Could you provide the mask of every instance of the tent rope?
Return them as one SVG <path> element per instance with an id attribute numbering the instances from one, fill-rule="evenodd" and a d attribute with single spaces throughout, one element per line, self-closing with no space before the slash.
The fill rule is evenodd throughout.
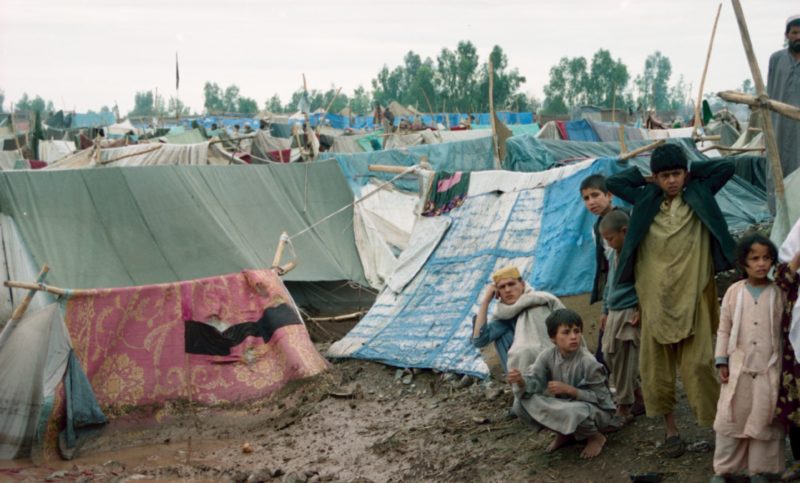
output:
<path id="1" fill-rule="evenodd" d="M 347 210 L 385 188 L 404 176 L 413 172 L 418 172 L 420 168 L 416 165 L 412 165 L 388 181 L 378 186 L 377 188 L 366 195 L 359 198 L 326 216 L 309 226 L 293 235 L 288 237 L 289 243 L 293 239 L 313 229 L 317 226 L 329 220 L 339 214 Z"/>

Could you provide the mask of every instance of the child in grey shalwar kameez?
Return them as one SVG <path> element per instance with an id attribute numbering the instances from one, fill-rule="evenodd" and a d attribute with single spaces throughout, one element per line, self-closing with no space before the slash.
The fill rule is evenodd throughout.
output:
<path id="1" fill-rule="evenodd" d="M 578 314 L 568 309 L 559 309 L 552 313 L 546 320 L 548 334 L 555 345 L 543 351 L 523 373 L 515 370 L 509 372 L 509 377 L 515 396 L 514 410 L 521 419 L 538 430 L 543 426 L 558 434 L 547 451 L 555 450 L 573 438 L 578 441 L 587 440 L 587 445 L 581 454 L 585 458 L 597 457 L 607 440 L 600 431 L 610 424 L 616 407 L 608 387 L 606 370 L 582 344 L 582 320 Z"/>

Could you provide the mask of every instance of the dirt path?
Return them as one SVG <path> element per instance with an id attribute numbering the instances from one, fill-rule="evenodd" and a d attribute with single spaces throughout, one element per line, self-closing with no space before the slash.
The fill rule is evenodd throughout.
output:
<path id="1" fill-rule="evenodd" d="M 659 473 L 667 481 L 706 481 L 711 475 L 711 451 L 689 452 L 679 459 L 665 460 L 657 454 L 662 435 L 660 421 L 641 417 L 618 433 L 611 434 L 602 456 L 590 461 L 579 459 L 580 445 L 570 446 L 548 455 L 543 450 L 553 437 L 545 432 L 534 434 L 517 420 L 505 418 L 512 399 L 505 385 L 496 382 L 460 387 L 459 380 L 428 372 L 418 373 L 408 385 L 395 378 L 395 369 L 368 362 L 350 360 L 336 363 L 330 372 L 311 380 L 292 384 L 269 399 L 238 408 L 190 411 L 145 427 L 130 424 L 108 427 L 99 438 L 88 443 L 79 459 L 37 467 L 26 461 L 0 466 L 0 478 L 15 481 L 41 481 L 50 475 L 54 481 L 130 481 L 134 479 L 213 481 L 552 481 L 629 481 L 630 474 Z M 678 414 L 684 437 L 691 443 L 699 441 L 713 442 L 713 431 L 696 427 L 686 405 L 685 397 L 681 397 Z"/>

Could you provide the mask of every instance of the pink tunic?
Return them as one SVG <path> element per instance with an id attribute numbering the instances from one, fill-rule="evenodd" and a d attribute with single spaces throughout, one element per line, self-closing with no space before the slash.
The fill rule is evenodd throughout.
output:
<path id="1" fill-rule="evenodd" d="M 783 438 L 783 429 L 779 422 L 774 418 L 779 386 L 781 365 L 781 317 L 784 302 L 782 294 L 774 283 L 767 284 L 756 301 L 746 286 L 747 281 L 743 280 L 732 285 L 726 293 L 722 302 L 715 357 L 728 357 L 729 383 L 721 385 L 720 395 L 714 427 L 715 431 L 734 438 L 750 438 L 762 440 Z"/>

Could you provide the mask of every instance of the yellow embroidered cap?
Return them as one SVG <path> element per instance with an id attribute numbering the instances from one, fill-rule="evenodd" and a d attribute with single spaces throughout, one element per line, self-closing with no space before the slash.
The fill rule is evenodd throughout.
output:
<path id="1" fill-rule="evenodd" d="M 516 279 L 522 278 L 519 271 L 516 266 L 507 266 L 495 271 L 492 275 L 492 280 L 496 285 L 500 280 L 509 278 Z"/>

